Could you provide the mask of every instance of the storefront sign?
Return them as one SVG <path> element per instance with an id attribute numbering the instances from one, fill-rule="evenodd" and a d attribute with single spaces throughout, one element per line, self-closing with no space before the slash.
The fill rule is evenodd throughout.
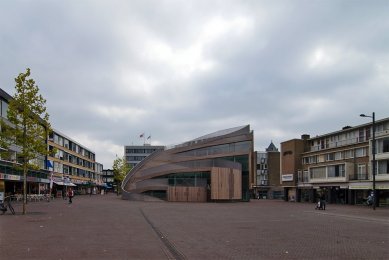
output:
<path id="1" fill-rule="evenodd" d="M 0 179 L 9 180 L 21 180 L 21 176 L 16 175 L 12 175 L 0 173 Z"/>
<path id="2" fill-rule="evenodd" d="M 376 189 L 384 190 L 388 189 L 389 191 L 389 185 L 377 185 Z"/>
<path id="3" fill-rule="evenodd" d="M 286 181 L 284 182 L 289 181 L 293 181 L 293 174 L 285 174 L 283 175 L 282 176 L 282 180 L 283 182 Z"/>
<path id="4" fill-rule="evenodd" d="M 356 186 L 350 186 L 349 189 L 356 190 L 365 190 L 372 189 L 372 186 L 368 186 L 360 185 L 359 186 L 355 185 Z"/>

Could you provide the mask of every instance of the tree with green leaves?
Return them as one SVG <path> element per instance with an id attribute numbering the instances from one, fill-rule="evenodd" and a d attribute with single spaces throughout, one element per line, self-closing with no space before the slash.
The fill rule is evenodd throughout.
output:
<path id="1" fill-rule="evenodd" d="M 47 142 L 48 134 L 52 131 L 49 121 L 49 116 L 45 108 L 46 101 L 39 93 L 39 89 L 34 80 L 30 76 L 30 70 L 28 67 L 25 73 L 20 73 L 15 80 L 16 84 L 15 87 L 16 93 L 9 102 L 7 117 L 7 121 L 1 119 L 1 129 L 0 140 L 1 152 L 1 156 L 7 158 L 12 158 L 11 153 L 16 153 L 13 158 L 16 162 L 15 165 L 23 169 L 23 214 L 26 214 L 27 194 L 27 174 L 29 170 L 38 170 L 44 167 L 45 158 L 49 153 Z"/>
<path id="2" fill-rule="evenodd" d="M 117 195 L 119 195 L 119 189 L 121 185 L 122 182 L 127 174 L 131 169 L 131 167 L 127 162 L 125 158 L 125 157 L 120 158 L 118 157 L 117 156 L 113 163 L 114 182 L 115 181 L 117 185 Z"/>

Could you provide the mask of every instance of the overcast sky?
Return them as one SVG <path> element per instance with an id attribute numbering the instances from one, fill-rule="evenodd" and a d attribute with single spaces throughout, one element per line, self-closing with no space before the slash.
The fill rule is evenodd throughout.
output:
<path id="1" fill-rule="evenodd" d="M 389 1 L 237 1 L 140 0 L 78 1 L 2 0 L 0 4 L 0 87 L 13 96 L 15 92 L 15 77 L 29 67 L 42 95 L 47 101 L 47 107 L 53 127 L 95 152 L 97 161 L 104 164 L 104 168 L 110 168 L 116 155 L 123 156 L 124 145 L 143 144 L 140 134 L 151 135 L 151 145 L 175 145 L 223 129 L 250 124 L 254 134 L 256 150 L 265 150 L 271 141 L 279 148 L 281 142 L 307 134 L 313 136 L 339 130 L 344 126 L 367 123 L 370 119 L 358 117 L 362 113 L 369 114 L 374 111 L 378 120 L 389 116 Z"/>

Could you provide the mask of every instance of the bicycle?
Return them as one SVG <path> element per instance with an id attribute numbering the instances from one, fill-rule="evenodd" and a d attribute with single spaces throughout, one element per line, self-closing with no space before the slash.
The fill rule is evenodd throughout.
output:
<path id="1" fill-rule="evenodd" d="M 5 197 L 4 200 L 4 202 L 0 203 L 0 211 L 2 211 L 2 215 L 4 215 L 7 210 L 8 209 L 9 209 L 13 216 L 14 214 L 15 216 L 15 211 L 11 204 L 11 198 L 9 197 Z"/>

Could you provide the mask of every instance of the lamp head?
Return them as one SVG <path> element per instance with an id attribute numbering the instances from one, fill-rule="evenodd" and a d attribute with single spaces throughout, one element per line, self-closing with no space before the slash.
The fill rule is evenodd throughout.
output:
<path id="1" fill-rule="evenodd" d="M 360 114 L 360 117 L 366 117 L 366 115 L 364 114 Z"/>

